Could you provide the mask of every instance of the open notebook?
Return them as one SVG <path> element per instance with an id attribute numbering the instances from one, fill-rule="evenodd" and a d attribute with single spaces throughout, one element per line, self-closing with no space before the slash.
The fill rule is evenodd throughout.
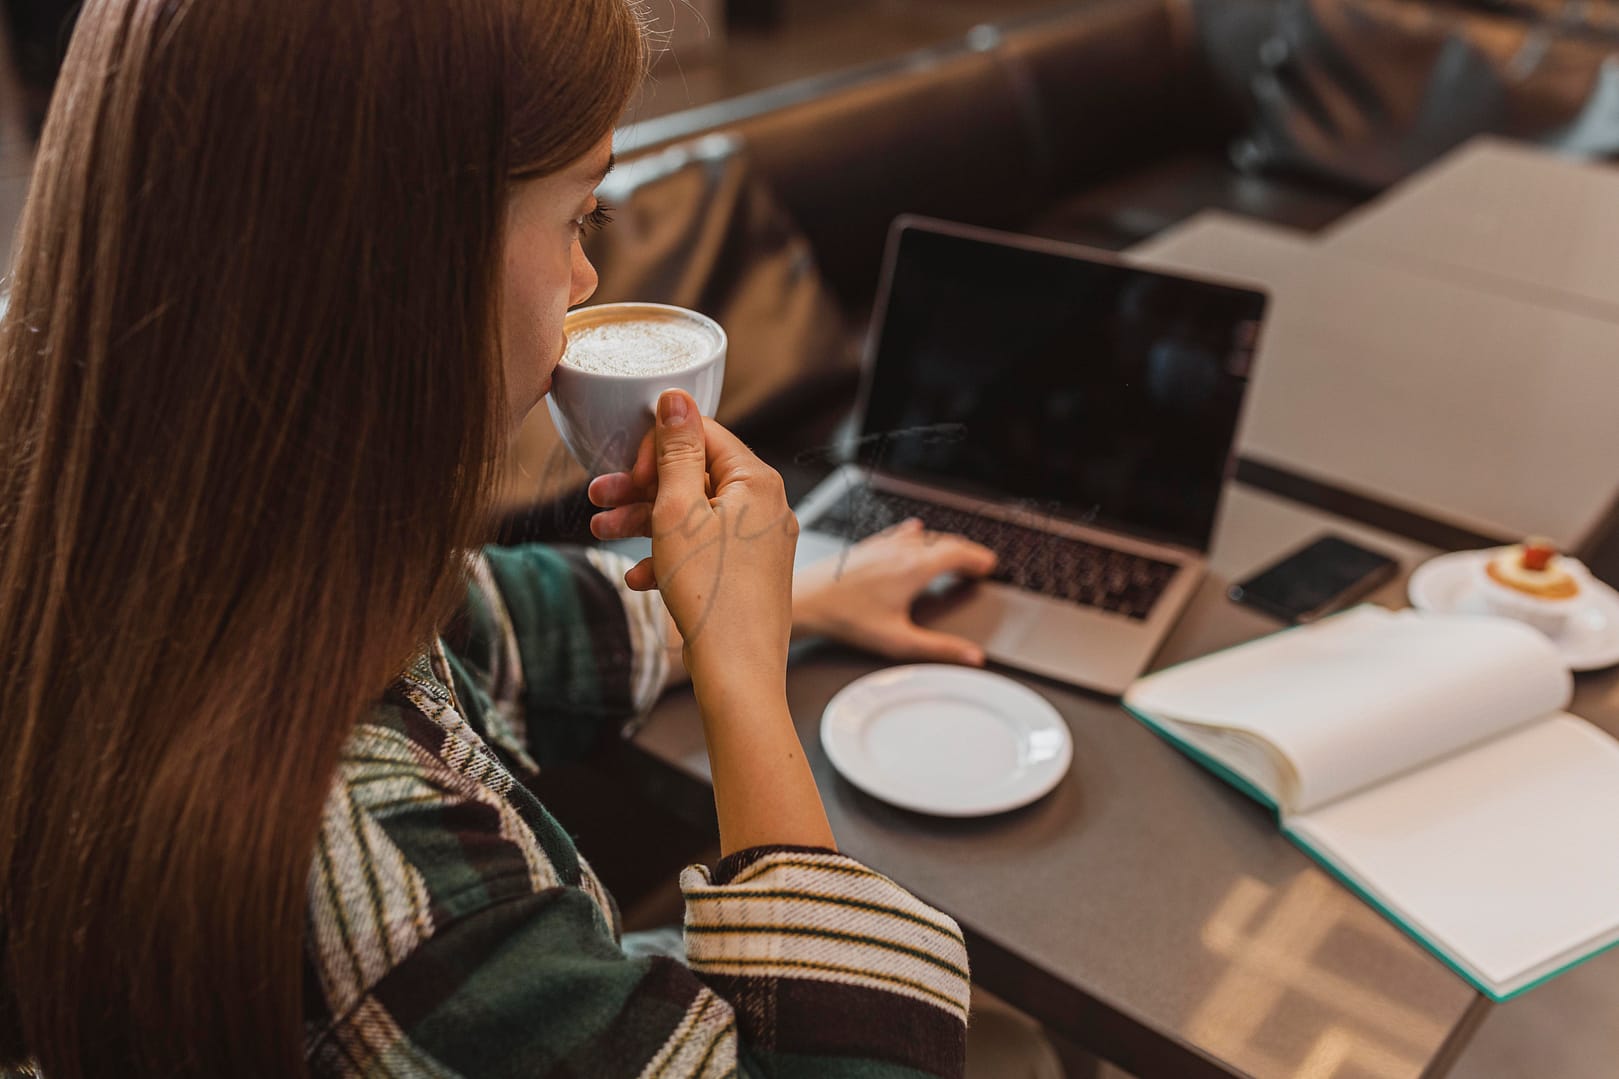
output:
<path id="1" fill-rule="evenodd" d="M 1141 679 L 1123 702 L 1132 713 L 1203 764 L 1276 811 L 1285 834 L 1492 999 L 1505 1000 L 1619 941 L 1619 741 L 1566 711 L 1573 683 L 1549 642 L 1533 629 L 1502 619 L 1360 607 L 1314 625 L 1293 629 Z"/>

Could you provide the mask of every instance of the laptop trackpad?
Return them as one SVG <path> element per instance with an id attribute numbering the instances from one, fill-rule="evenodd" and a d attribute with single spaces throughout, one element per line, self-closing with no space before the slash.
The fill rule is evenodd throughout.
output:
<path id="1" fill-rule="evenodd" d="M 1015 649 L 1041 615 L 1038 605 L 1030 603 L 1010 589 L 973 584 L 962 584 L 940 594 L 925 594 L 915 605 L 913 613 L 917 621 L 931 629 L 963 637 L 982 645 L 986 651 L 1003 653 Z"/>

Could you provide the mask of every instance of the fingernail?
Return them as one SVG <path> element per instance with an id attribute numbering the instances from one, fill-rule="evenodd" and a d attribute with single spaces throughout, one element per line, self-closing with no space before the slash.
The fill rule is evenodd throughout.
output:
<path id="1" fill-rule="evenodd" d="M 658 416 L 661 426 L 677 426 L 686 423 L 689 412 L 685 395 L 677 391 L 666 391 L 660 396 L 658 404 Z"/>
<path id="2" fill-rule="evenodd" d="M 983 652 L 977 649 L 973 649 L 966 652 L 963 657 L 964 661 L 967 665 L 978 667 L 983 666 L 985 662 L 985 656 Z"/>

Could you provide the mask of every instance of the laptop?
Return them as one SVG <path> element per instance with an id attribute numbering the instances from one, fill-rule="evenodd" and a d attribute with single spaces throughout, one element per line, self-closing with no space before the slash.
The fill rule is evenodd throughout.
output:
<path id="1" fill-rule="evenodd" d="M 922 624 L 971 639 L 997 662 L 1087 688 L 1118 695 L 1143 671 L 1200 584 L 1225 483 L 1235 466 L 1234 445 L 1267 296 L 1252 289 L 1138 268 L 1088 248 L 910 216 L 896 220 L 890 234 L 866 353 L 856 435 L 838 457 L 842 465 L 799 506 L 801 559 L 822 558 L 913 515 L 933 530 L 962 534 L 997 551 L 1000 564 L 988 580 L 933 590 L 916 611 Z"/>

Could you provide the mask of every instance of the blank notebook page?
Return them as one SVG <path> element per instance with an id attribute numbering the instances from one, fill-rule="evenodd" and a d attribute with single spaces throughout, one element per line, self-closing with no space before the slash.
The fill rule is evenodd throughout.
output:
<path id="1" fill-rule="evenodd" d="M 1286 822 L 1287 829 L 1330 856 L 1389 908 L 1495 984 L 1505 986 L 1553 971 L 1547 964 L 1568 952 L 1582 952 L 1619 929 L 1619 743 L 1588 723 L 1560 713 L 1464 753 Z"/>

